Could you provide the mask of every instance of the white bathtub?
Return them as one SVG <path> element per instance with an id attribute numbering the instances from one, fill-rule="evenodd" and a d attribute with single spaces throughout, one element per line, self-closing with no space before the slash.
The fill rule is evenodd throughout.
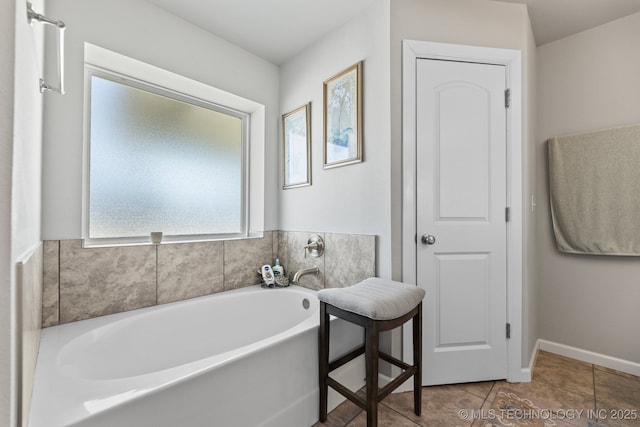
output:
<path id="1" fill-rule="evenodd" d="M 219 294 L 71 323 L 43 330 L 29 421 L 29 427 L 85 426 L 222 427 L 286 426 L 297 427 L 311 426 L 317 419 L 318 390 L 317 351 L 318 300 L 315 292 L 294 286 L 284 289 L 265 289 L 254 286 Z M 332 325 L 332 358 L 347 351 L 362 341 L 362 329 L 338 320 Z M 362 386 L 362 366 L 342 372 L 342 380 L 354 387 Z"/>

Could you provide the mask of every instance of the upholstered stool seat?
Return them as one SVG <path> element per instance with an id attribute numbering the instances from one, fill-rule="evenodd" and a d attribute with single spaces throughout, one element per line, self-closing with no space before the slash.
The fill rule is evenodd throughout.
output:
<path id="1" fill-rule="evenodd" d="M 325 422 L 327 418 L 327 398 L 329 386 L 359 406 L 367 412 L 367 427 L 377 427 L 377 404 L 399 386 L 412 376 L 414 380 L 414 411 L 419 416 L 421 411 L 421 349 L 422 303 L 425 293 L 422 288 L 399 282 L 373 278 L 368 278 L 358 284 L 344 288 L 323 289 L 318 292 L 320 303 L 319 350 L 320 421 Z M 363 346 L 331 362 L 329 360 L 330 314 L 363 327 L 365 334 L 365 342 Z M 379 333 L 396 328 L 409 320 L 413 320 L 413 365 L 409 365 L 385 353 L 379 351 Z M 366 400 L 329 376 L 330 372 L 365 353 L 366 377 Z M 399 367 L 405 371 L 383 388 L 378 389 L 378 364 L 380 358 Z"/>

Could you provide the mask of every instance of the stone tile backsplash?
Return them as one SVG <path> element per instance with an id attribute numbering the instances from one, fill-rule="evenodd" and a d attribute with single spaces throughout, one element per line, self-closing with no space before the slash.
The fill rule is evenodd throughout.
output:
<path id="1" fill-rule="evenodd" d="M 300 280 L 299 285 L 310 289 L 317 290 L 324 288 L 325 257 L 328 249 L 325 244 L 325 251 L 323 255 L 319 257 L 305 256 L 305 250 L 309 237 L 313 234 L 318 234 L 325 240 L 325 233 L 295 232 L 279 232 L 285 235 L 280 239 L 284 247 L 279 247 L 279 255 L 281 263 L 285 269 L 286 274 L 292 274 L 299 270 L 306 268 L 315 267 L 319 267 L 319 273 L 317 276 L 313 275 L 305 275 Z"/>
<path id="2" fill-rule="evenodd" d="M 43 285 L 42 308 L 42 326 L 45 327 L 56 325 L 59 323 L 59 254 L 60 241 L 43 241 Z"/>
<path id="3" fill-rule="evenodd" d="M 224 290 L 231 290 L 255 284 L 260 283 L 260 277 L 257 273 L 262 265 L 274 263 L 273 256 L 273 232 L 266 231 L 263 238 L 232 240 L 224 241 Z"/>
<path id="4" fill-rule="evenodd" d="M 43 272 L 43 256 L 44 250 L 42 244 L 38 244 L 30 254 L 16 264 L 16 285 L 19 301 L 17 308 L 19 335 L 17 354 L 21 367 L 17 381 L 19 385 L 18 390 L 20 394 L 18 401 L 22 403 L 18 410 L 23 420 L 27 420 L 28 416 L 35 377 L 35 371 L 40 342 L 42 326 L 40 305 L 42 307 L 44 273 Z"/>
<path id="5" fill-rule="evenodd" d="M 43 294 L 42 311 L 43 327 L 161 304 L 253 285 L 260 283 L 259 267 L 267 263 L 273 265 L 278 257 L 286 272 L 291 275 L 302 268 L 317 266 L 321 272 L 317 276 L 308 275 L 301 278 L 299 285 L 316 290 L 328 287 L 343 287 L 352 285 L 375 274 L 376 237 L 372 235 L 360 235 L 314 232 L 268 231 L 260 238 L 207 242 L 94 248 L 83 248 L 80 240 L 45 241 L 43 252 Z M 319 234 L 325 241 L 325 253 L 320 257 L 304 256 L 304 247 L 312 234 Z"/>
<path id="6" fill-rule="evenodd" d="M 311 274 L 301 277 L 299 285 L 311 289 L 317 290 L 325 288 L 344 287 L 353 285 L 366 278 L 376 275 L 375 269 L 376 239 L 374 235 L 363 235 L 328 233 L 297 232 L 279 231 L 277 236 L 280 262 L 284 265 L 286 273 L 293 273 L 301 269 L 317 266 L 320 271 L 317 277 Z M 325 242 L 325 253 L 320 257 L 305 256 L 305 247 L 311 234 L 318 234 Z"/>
<path id="7" fill-rule="evenodd" d="M 82 248 L 81 240 L 62 240 L 60 244 L 59 290 L 60 300 L 60 323 L 63 323 L 146 307 L 156 304 L 156 248 L 150 245 L 95 248 Z"/>
<path id="8" fill-rule="evenodd" d="M 205 242 L 163 245 L 157 246 L 157 304 L 161 304 L 210 294 L 223 291 L 224 242 L 213 241 Z"/>
<path id="9" fill-rule="evenodd" d="M 350 286 L 368 277 L 375 276 L 375 236 L 371 236 L 325 233 L 325 243 L 327 250 L 324 257 L 326 266 L 324 284 L 326 288 L 334 288 Z"/>

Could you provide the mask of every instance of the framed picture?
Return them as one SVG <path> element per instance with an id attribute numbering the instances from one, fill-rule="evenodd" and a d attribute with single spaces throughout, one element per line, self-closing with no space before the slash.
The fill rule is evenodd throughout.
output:
<path id="1" fill-rule="evenodd" d="M 311 102 L 282 116 L 284 165 L 284 178 L 283 189 L 287 189 L 292 188 L 311 185 L 311 167 L 310 158 L 311 154 L 310 131 L 310 120 Z"/>
<path id="2" fill-rule="evenodd" d="M 356 163 L 362 161 L 362 61 L 359 62 L 324 82 L 324 161 L 323 165 L 324 169 Z"/>

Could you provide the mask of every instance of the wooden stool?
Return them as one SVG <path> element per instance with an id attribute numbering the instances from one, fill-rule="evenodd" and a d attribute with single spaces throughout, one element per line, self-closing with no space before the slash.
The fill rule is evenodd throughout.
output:
<path id="1" fill-rule="evenodd" d="M 319 349 L 319 383 L 320 391 L 319 414 L 321 423 L 327 421 L 327 399 L 329 386 L 366 411 L 368 427 L 377 427 L 378 403 L 409 378 L 414 376 L 414 411 L 417 416 L 421 414 L 421 393 L 422 301 L 425 293 L 422 288 L 402 283 L 375 278 L 370 278 L 350 287 L 319 290 L 318 295 L 320 303 Z M 363 327 L 365 332 L 365 345 L 329 363 L 330 314 Z M 396 328 L 411 319 L 413 320 L 413 365 L 409 365 L 389 355 L 379 351 L 379 333 Z M 365 353 L 366 375 L 366 400 L 329 376 L 332 371 Z M 378 366 L 379 358 L 399 367 L 405 371 L 381 389 L 378 389 Z"/>

